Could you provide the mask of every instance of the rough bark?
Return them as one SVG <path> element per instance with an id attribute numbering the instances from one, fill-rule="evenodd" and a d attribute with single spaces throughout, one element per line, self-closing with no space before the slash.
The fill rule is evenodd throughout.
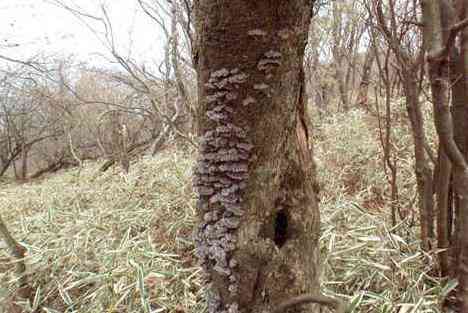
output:
<path id="1" fill-rule="evenodd" d="M 197 68 L 199 89 L 198 126 L 200 141 L 199 159 L 194 170 L 194 186 L 198 194 L 197 208 L 200 219 L 195 235 L 198 256 L 202 265 L 207 291 L 208 312 L 271 312 L 274 307 L 294 296 L 306 293 L 317 294 L 319 289 L 318 278 L 318 259 L 319 215 L 314 184 L 315 176 L 307 126 L 304 97 L 303 55 L 306 42 L 312 2 L 304 0 L 262 0 L 256 1 L 234 0 L 228 1 L 200 0 L 196 3 L 197 53 Z M 294 312 L 310 312 L 304 307 L 296 307 Z"/>

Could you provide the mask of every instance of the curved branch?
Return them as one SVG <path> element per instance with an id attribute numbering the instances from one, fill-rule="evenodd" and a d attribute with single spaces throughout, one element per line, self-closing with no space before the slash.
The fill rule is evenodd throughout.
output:
<path id="1" fill-rule="evenodd" d="M 321 295 L 304 294 L 304 295 L 297 296 L 287 300 L 279 304 L 271 313 L 281 313 L 285 312 L 289 308 L 304 304 L 314 303 L 334 308 L 337 313 L 345 313 L 346 306 L 342 301 L 327 296 Z"/>

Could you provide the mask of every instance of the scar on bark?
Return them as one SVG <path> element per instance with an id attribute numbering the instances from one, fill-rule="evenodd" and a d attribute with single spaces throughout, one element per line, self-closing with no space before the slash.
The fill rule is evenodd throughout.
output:
<path id="1" fill-rule="evenodd" d="M 299 305 L 306 304 L 314 303 L 334 308 L 337 313 L 345 313 L 346 308 L 345 304 L 341 301 L 327 296 L 321 295 L 304 294 L 304 295 L 297 296 L 289 299 L 279 304 L 271 313 L 283 313 L 288 309 Z"/>
<path id="2" fill-rule="evenodd" d="M 301 70 L 299 76 L 300 74 L 300 81 L 301 83 L 299 93 L 299 98 L 297 103 L 298 113 L 298 117 L 304 132 L 304 136 L 306 140 L 307 143 L 309 139 L 309 133 L 306 121 L 305 122 L 306 114 L 306 109 L 304 95 L 305 91 L 304 90 L 304 85 L 305 75 L 303 70 Z"/>
<path id="3" fill-rule="evenodd" d="M 285 244 L 288 238 L 289 230 L 289 221 L 288 214 L 285 209 L 281 209 L 276 213 L 274 231 L 275 229 L 274 240 L 274 241 L 277 247 L 280 248 Z"/>
<path id="4" fill-rule="evenodd" d="M 296 133 L 298 141 L 298 147 L 300 152 L 300 156 L 302 161 L 307 168 L 311 165 L 312 161 L 311 153 L 309 147 L 309 131 L 306 120 L 307 116 L 304 95 L 304 74 L 301 70 L 300 76 L 300 80 L 301 84 L 296 104 L 297 108 L 297 117 L 298 121 L 296 125 Z"/>

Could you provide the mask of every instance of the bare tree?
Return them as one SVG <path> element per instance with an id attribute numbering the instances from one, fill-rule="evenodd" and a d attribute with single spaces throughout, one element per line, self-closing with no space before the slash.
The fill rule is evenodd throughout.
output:
<path id="1" fill-rule="evenodd" d="M 384 8 L 383 2 L 379 0 L 372 1 L 371 16 L 375 16 L 375 29 L 381 34 L 387 48 L 391 53 L 397 65 L 398 77 L 402 84 L 405 98 L 406 108 L 412 132 L 415 161 L 415 173 L 417 184 L 420 218 L 422 247 L 427 251 L 430 247 L 430 240 L 433 236 L 433 191 L 432 170 L 428 146 L 424 130 L 424 121 L 419 100 L 421 90 L 420 77 L 423 52 L 422 47 L 414 46 L 418 41 L 418 31 L 415 27 L 418 8 L 412 2 L 389 0 L 388 7 Z M 385 84 L 390 88 L 390 81 Z M 376 57 L 378 62 L 378 54 Z"/>

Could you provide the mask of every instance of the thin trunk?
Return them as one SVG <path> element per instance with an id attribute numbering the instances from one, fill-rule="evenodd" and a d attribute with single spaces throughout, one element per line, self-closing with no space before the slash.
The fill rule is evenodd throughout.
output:
<path id="1" fill-rule="evenodd" d="M 347 90 L 345 82 L 343 70 L 342 69 L 343 63 L 341 60 L 337 60 L 335 70 L 335 78 L 338 85 L 338 89 L 340 102 L 340 106 L 342 107 L 343 111 L 347 111 L 349 108 Z"/>
<path id="2" fill-rule="evenodd" d="M 368 92 L 370 81 L 371 70 L 375 55 L 371 50 L 370 46 L 366 55 L 365 61 L 363 66 L 361 79 L 358 92 L 358 105 L 362 107 L 367 111 L 369 111 L 368 100 Z"/>
<path id="3" fill-rule="evenodd" d="M 317 103 L 320 103 L 320 106 L 321 114 L 326 113 L 328 112 L 329 96 L 329 88 L 327 83 L 322 82 L 318 87 L 318 89 L 316 93 Z"/>
<path id="4" fill-rule="evenodd" d="M 20 176 L 18 171 L 17 160 L 13 160 L 13 162 L 12 162 L 15 178 L 15 180 L 19 180 Z"/>
<path id="5" fill-rule="evenodd" d="M 457 203 L 458 201 L 457 210 L 457 216 L 459 219 L 459 236 L 460 240 L 459 245 L 461 249 L 460 256 L 460 289 L 459 298 L 462 302 L 462 308 L 463 312 L 468 312 L 468 167 L 465 162 L 464 172 L 454 175 L 460 177 L 456 180 L 460 182 L 459 188 L 464 190 L 464 192 L 458 192 Z M 461 45 L 462 49 L 463 65 L 463 76 L 465 79 L 465 86 L 468 87 L 468 30 L 466 27 L 462 33 Z M 467 18 L 468 16 L 468 0 L 462 1 L 463 7 L 463 12 L 462 17 Z M 463 155 L 467 158 L 468 151 L 464 151 Z"/>
<path id="6" fill-rule="evenodd" d="M 418 83 L 415 74 L 406 71 L 402 73 L 403 82 L 406 101 L 406 108 L 407 110 L 412 132 L 415 160 L 415 172 L 417 184 L 420 219 L 422 248 L 427 251 L 430 249 L 430 238 L 432 238 L 434 233 L 433 226 L 433 209 L 434 205 L 433 200 L 433 188 L 432 171 L 426 153 L 425 148 L 426 142 L 424 130 L 424 121 L 419 102 Z"/>
<path id="7" fill-rule="evenodd" d="M 459 276 L 459 289 L 457 295 L 459 300 L 461 312 L 468 312 L 468 202 L 468 167 L 464 156 L 459 149 L 454 139 L 453 122 L 449 104 L 449 97 L 450 79 L 448 71 L 447 55 L 439 56 L 439 51 L 444 51 L 443 48 L 446 42 L 442 25 L 448 21 L 442 21 L 441 2 L 430 0 L 422 0 L 421 5 L 423 16 L 425 46 L 428 52 L 428 58 L 427 56 L 429 76 L 431 86 L 435 125 L 441 145 L 451 162 L 453 167 L 455 191 L 458 195 L 460 216 L 460 228 L 458 236 L 460 243 L 460 259 L 457 268 L 457 272 Z"/>
<path id="8" fill-rule="evenodd" d="M 449 275 L 449 251 L 448 225 L 449 199 L 449 195 L 451 175 L 451 164 L 449 159 L 441 146 L 439 149 L 439 169 L 436 193 L 437 199 L 437 209 L 438 211 L 437 226 L 438 248 L 442 250 L 439 254 L 439 260 L 441 275 L 444 277 Z"/>
<path id="9" fill-rule="evenodd" d="M 325 111 L 324 108 L 324 103 L 323 98 L 319 90 L 315 90 L 314 95 L 315 100 L 314 103 L 317 108 L 317 111 L 320 117 L 322 116 Z"/>
<path id="10" fill-rule="evenodd" d="M 28 171 L 28 149 L 27 149 L 25 144 L 23 142 L 23 146 L 21 152 L 21 180 L 26 180 Z"/>
<path id="11" fill-rule="evenodd" d="M 468 124 L 467 121 L 467 107 L 465 86 L 462 54 L 460 52 L 456 47 L 452 47 L 449 63 L 449 68 L 452 91 L 452 105 L 453 127 L 454 140 L 458 148 L 463 155 L 466 155 L 466 142 L 467 138 L 466 133 Z M 457 191 L 453 188 L 451 188 L 447 191 L 450 192 L 449 198 L 454 198 L 453 202 L 455 215 L 454 217 L 455 225 L 460 221 L 460 217 L 458 214 L 462 212 L 458 206 L 459 204 Z M 455 264 L 459 264 L 460 247 L 458 235 L 455 227 L 455 234 L 452 245 Z M 450 183 L 457 184 L 458 182 L 452 179 Z M 450 228 L 451 224 L 447 224 L 447 228 Z"/>
<path id="12" fill-rule="evenodd" d="M 121 128 L 120 140 L 121 140 L 119 149 L 120 151 L 120 160 L 121 166 L 125 174 L 129 172 L 130 162 L 128 151 L 129 136 L 128 131 L 126 124 L 122 123 Z"/>
<path id="13" fill-rule="evenodd" d="M 110 112 L 111 126 L 110 124 L 111 130 L 111 151 L 112 159 L 114 159 L 117 163 L 120 159 L 120 136 L 119 132 L 120 124 L 120 116 L 119 112 L 117 110 Z"/>
<path id="14" fill-rule="evenodd" d="M 466 148 L 467 134 L 466 132 L 468 124 L 467 115 L 467 93 L 465 87 L 464 73 L 463 66 L 463 61 L 460 54 L 457 49 L 453 49 L 450 62 L 450 70 L 452 90 L 452 106 L 454 130 L 454 139 L 460 151 L 464 154 L 466 153 Z"/>
<path id="15" fill-rule="evenodd" d="M 320 66 L 320 62 L 319 55 L 320 57 L 319 48 L 313 50 L 312 62 L 312 66 L 308 67 L 308 83 L 312 91 L 310 96 L 314 101 L 315 106 L 317 107 L 317 111 L 320 117 L 326 112 L 327 108 L 325 96 L 326 96 L 326 88 L 320 78 L 317 74 L 317 71 Z"/>
<path id="16" fill-rule="evenodd" d="M 332 34 L 334 42 L 333 43 L 332 51 L 335 70 L 335 80 L 337 84 L 339 95 L 340 102 L 338 106 L 338 111 L 341 106 L 344 111 L 347 111 L 349 106 L 348 103 L 347 89 L 346 87 L 345 76 L 343 68 L 343 53 L 341 48 L 343 39 L 342 20 L 342 14 L 338 5 L 338 1 L 332 1 L 333 19 L 333 29 Z"/>
<path id="17" fill-rule="evenodd" d="M 121 119 L 122 117 L 120 112 L 116 110 L 116 111 L 111 112 L 111 142 L 112 140 L 111 146 L 112 158 L 114 161 L 114 163 L 119 163 L 124 173 L 128 173 L 129 169 L 128 146 L 128 132 L 126 126 L 122 123 Z"/>
<path id="18" fill-rule="evenodd" d="M 127 152 L 126 152 L 128 160 L 130 160 L 132 156 L 138 155 L 137 151 L 141 151 L 138 149 L 145 150 L 146 150 L 149 145 L 155 140 L 154 138 L 151 138 L 144 140 L 141 142 L 135 143 L 131 145 L 127 148 Z M 109 159 L 100 167 L 99 171 L 104 172 L 108 170 L 109 168 L 115 164 L 115 160 L 113 159 Z"/>
<path id="19" fill-rule="evenodd" d="M 388 65 L 390 56 L 390 52 L 388 51 L 385 56 L 385 62 L 383 65 L 379 59 L 376 60 L 382 82 L 385 92 L 385 125 L 382 125 L 377 91 L 375 94 L 376 111 L 377 115 L 379 131 L 379 137 L 383 153 L 382 160 L 384 169 L 391 191 L 391 219 L 393 227 L 397 222 L 397 204 L 398 196 L 397 175 L 398 171 L 396 158 L 392 156 L 391 131 L 392 127 L 391 110 L 391 103 L 392 93 L 391 89 L 389 68 Z M 378 51 L 374 43 L 373 47 L 375 52 Z"/>

